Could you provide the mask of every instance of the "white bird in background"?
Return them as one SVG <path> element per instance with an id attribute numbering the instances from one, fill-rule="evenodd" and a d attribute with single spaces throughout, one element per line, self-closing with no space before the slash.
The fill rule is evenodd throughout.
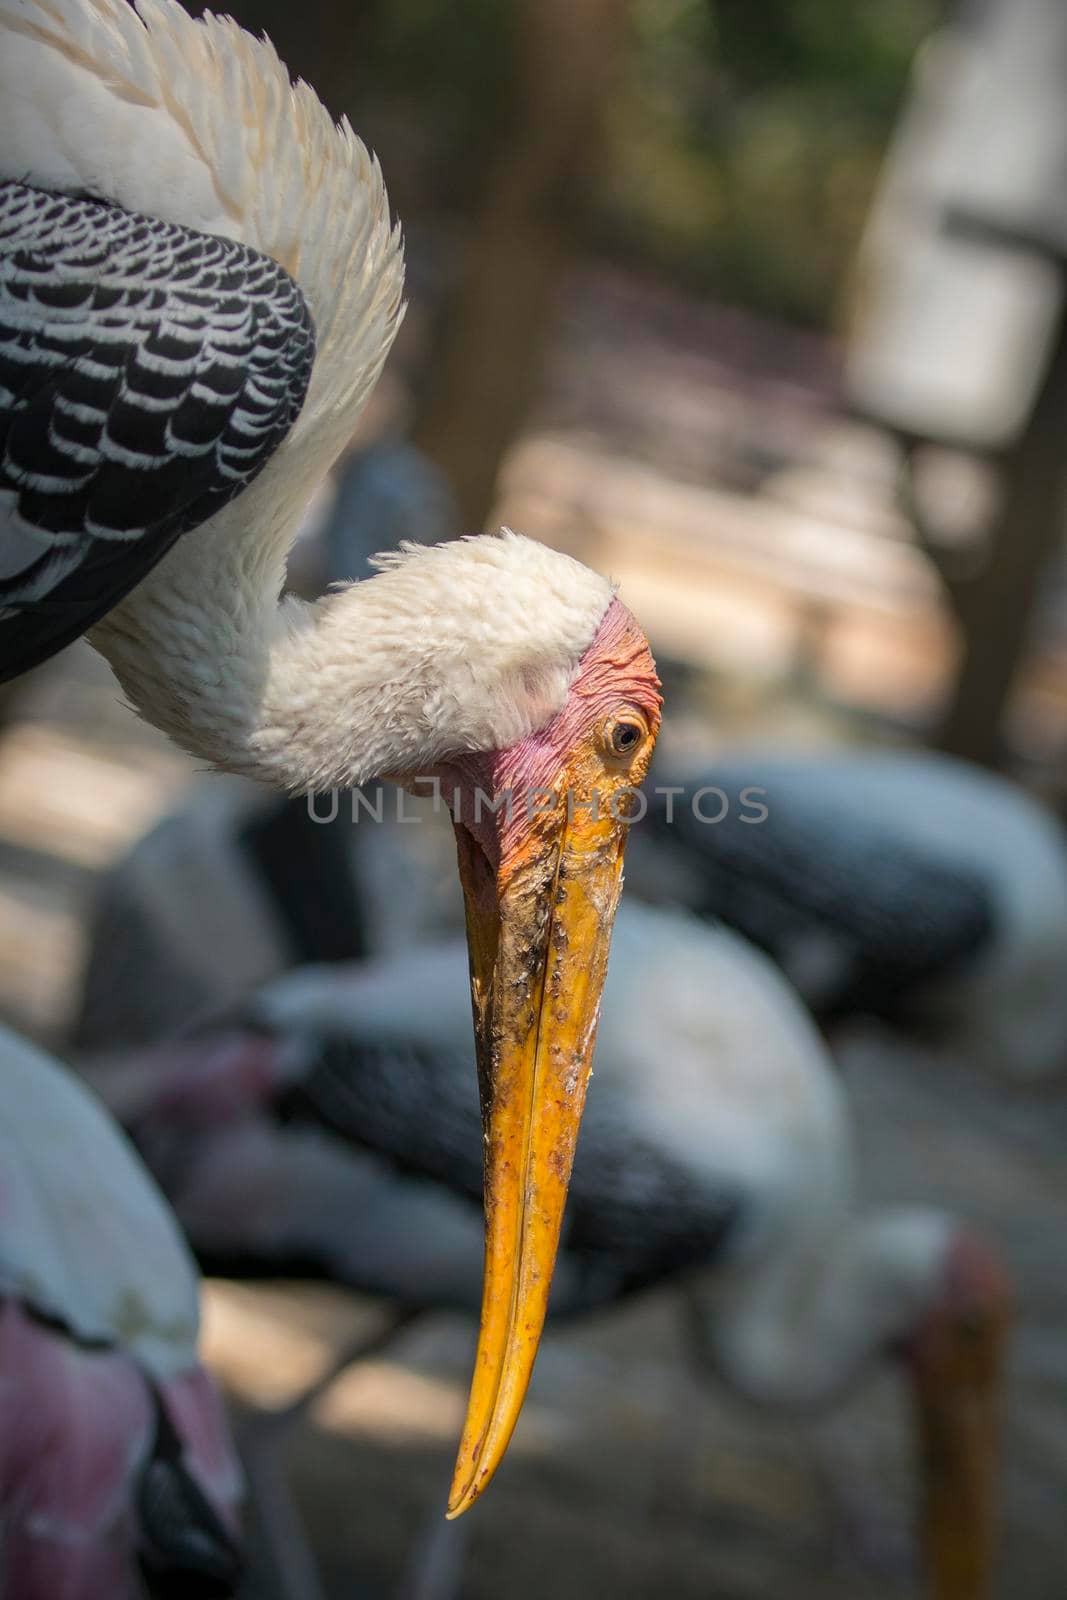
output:
<path id="1" fill-rule="evenodd" d="M 1067 837 L 1055 817 L 1018 785 L 969 764 L 931 753 L 839 750 L 780 755 L 757 749 L 655 776 L 648 819 L 631 853 L 631 884 L 642 894 L 679 901 L 700 914 L 723 919 L 772 954 L 824 1024 L 862 1013 L 880 1016 L 928 1040 L 950 1057 L 1020 1083 L 1048 1080 L 1067 1071 Z"/>
<path id="2" fill-rule="evenodd" d="M 629 901 L 620 913 L 605 992 L 593 1097 L 585 1119 L 563 1235 L 553 1308 L 568 1314 L 601 1306 L 684 1271 L 700 1354 L 709 1372 L 742 1396 L 769 1407 L 818 1409 L 829 1405 L 881 1359 L 900 1361 L 913 1386 L 926 1474 L 924 1541 L 935 1600 L 980 1600 L 987 1592 L 993 1533 L 1000 1363 L 1007 1312 L 1005 1276 L 991 1252 L 955 1219 L 939 1211 L 894 1208 L 863 1215 L 856 1205 L 851 1132 L 841 1082 L 803 1006 L 767 958 L 729 932 Z M 479 1166 L 474 1151 L 478 1116 L 460 988 L 463 943 L 450 942 L 367 963 L 298 969 L 260 993 L 254 1009 L 270 1033 L 222 1036 L 131 1051 L 99 1064 L 93 1079 L 131 1127 L 204 1262 L 245 1273 L 314 1270 L 352 1287 L 424 1306 L 477 1306 Z"/>
<path id="3" fill-rule="evenodd" d="M 440 781 L 453 809 L 468 923 L 479 1069 L 486 1114 L 487 1243 L 483 1334 L 450 1508 L 464 1510 L 487 1483 L 513 1429 L 536 1353 L 590 1060 L 626 833 L 622 791 L 643 779 L 659 725 L 659 690 L 646 640 L 608 582 L 564 556 L 511 534 L 405 551 L 382 562 L 379 574 L 311 604 L 279 599 L 293 532 L 309 495 L 350 437 L 398 325 L 403 264 L 379 169 L 345 121 L 337 128 L 307 84 L 292 84 L 271 46 L 223 18 L 192 19 L 172 0 L 0 0 L 0 664 L 10 677 L 89 628 L 134 708 L 199 759 L 297 792 L 350 786 L 375 776 Z M 569 798 L 544 812 L 524 802 L 540 790 Z M 498 811 L 479 806 L 479 794 L 516 797 Z"/>
<path id="4" fill-rule="evenodd" d="M 197 1274 L 171 1213 L 126 1140 L 83 1084 L 16 1036 L 0 1029 L 0 1592 L 6 1600 L 135 1600 L 143 1594 L 209 1599 L 233 1594 L 241 1571 L 235 1526 L 242 1480 L 217 1394 L 197 1359 L 199 1307 Z"/>
<path id="5" fill-rule="evenodd" d="M 428 807 L 403 796 L 403 821 L 396 818 L 395 790 L 372 787 L 356 796 L 358 822 L 343 802 L 328 822 L 302 800 L 282 800 L 257 785 L 211 777 L 203 781 L 99 878 L 94 890 L 80 1007 L 68 1044 L 76 1051 L 95 1051 L 179 1035 L 240 1007 L 251 992 L 295 966 L 401 953 L 413 945 L 463 933 L 463 905 L 451 870 L 449 829 Z"/>
<path id="6" fill-rule="evenodd" d="M 1016 784 L 965 763 L 922 752 L 845 751 L 784 755 L 727 753 L 711 766 L 652 769 L 648 816 L 628 846 L 628 893 L 723 920 L 774 957 L 824 1028 L 861 1016 L 874 1016 L 901 1031 L 915 1056 L 1026 1083 L 1050 1081 L 1067 1070 L 1067 837 L 1055 816 Z M 460 928 L 462 912 L 438 829 L 394 825 L 395 808 L 368 796 L 367 806 L 341 807 L 331 823 L 314 822 L 302 805 L 264 804 L 260 790 L 207 784 L 133 847 L 101 882 L 77 1042 L 87 1048 L 153 1038 L 239 1002 L 249 989 L 295 964 L 382 954 Z"/>

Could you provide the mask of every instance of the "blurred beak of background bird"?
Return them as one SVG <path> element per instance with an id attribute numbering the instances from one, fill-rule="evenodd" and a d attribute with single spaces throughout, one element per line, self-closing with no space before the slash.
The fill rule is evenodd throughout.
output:
<path id="1" fill-rule="evenodd" d="M 498 796 L 505 788 L 515 803 L 498 812 L 489 830 L 465 809 L 455 818 L 459 868 L 464 891 L 485 1151 L 486 1254 L 481 1325 L 470 1398 L 448 1509 L 450 1518 L 464 1512 L 485 1488 L 504 1455 L 526 1394 L 544 1322 L 578 1131 L 588 1083 L 611 933 L 620 893 L 625 842 L 659 727 L 658 692 L 583 719 L 558 746 L 559 753 L 546 785 L 544 757 L 552 742 L 504 753 L 491 778 Z"/>
<path id="2" fill-rule="evenodd" d="M 986 1600 L 992 1588 L 1004 1362 L 1011 1317 L 1011 1294 L 1006 1273 L 990 1250 L 971 1235 L 962 1235 L 955 1244 L 946 1302 L 929 1318 L 911 1348 L 919 1447 L 925 1482 L 923 1531 L 930 1600 Z"/>

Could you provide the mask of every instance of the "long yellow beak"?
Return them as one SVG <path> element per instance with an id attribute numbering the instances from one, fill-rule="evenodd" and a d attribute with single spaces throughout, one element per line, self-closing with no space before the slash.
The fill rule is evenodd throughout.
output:
<path id="1" fill-rule="evenodd" d="M 449 1518 L 466 1511 L 490 1481 L 507 1448 L 527 1390 L 545 1318 L 566 1197 L 589 1076 L 612 925 L 621 889 L 625 826 L 611 818 L 569 818 L 537 835 L 523 861 L 513 865 L 504 883 L 463 827 L 456 830 L 464 886 L 485 1149 L 486 1252 L 481 1326 L 468 1409 L 448 1505 Z"/>

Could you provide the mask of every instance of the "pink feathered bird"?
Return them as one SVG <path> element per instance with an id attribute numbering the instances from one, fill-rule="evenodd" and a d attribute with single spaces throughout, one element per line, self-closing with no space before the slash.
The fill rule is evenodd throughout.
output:
<path id="1" fill-rule="evenodd" d="M 47 1057 L 0 1029 L 0 1597 L 4 1600 L 165 1600 L 218 1600 L 233 1593 L 240 1573 L 236 1511 L 242 1482 L 219 1398 L 197 1357 L 198 1276 L 171 1213 L 132 1149 L 90 1092 Z"/>

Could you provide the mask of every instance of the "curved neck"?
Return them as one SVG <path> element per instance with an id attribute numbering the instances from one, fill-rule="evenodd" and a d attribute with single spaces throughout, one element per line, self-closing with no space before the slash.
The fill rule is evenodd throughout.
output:
<path id="1" fill-rule="evenodd" d="M 297 792 L 349 787 L 385 774 L 414 778 L 459 755 L 509 749 L 548 724 L 564 707 L 583 660 L 590 681 L 599 669 L 598 640 L 613 641 L 611 585 L 569 558 L 516 535 L 485 536 L 401 552 L 373 577 L 328 594 L 312 605 L 279 598 L 294 521 L 323 468 L 321 439 L 318 446 L 288 442 L 249 489 L 208 524 L 182 537 L 155 570 L 93 631 L 92 641 L 108 659 L 135 709 L 187 751 L 215 766 Z"/>
<path id="2" fill-rule="evenodd" d="M 272 676 L 296 639 L 314 623 L 315 607 L 290 598 L 281 600 L 287 554 L 300 511 L 320 473 L 300 468 L 299 454 L 285 447 L 242 495 L 203 526 L 181 536 L 168 554 L 128 597 L 92 630 L 88 639 L 108 661 L 134 710 L 192 755 L 220 769 L 298 789 L 307 786 L 298 761 L 265 760 L 258 746 Z"/>

